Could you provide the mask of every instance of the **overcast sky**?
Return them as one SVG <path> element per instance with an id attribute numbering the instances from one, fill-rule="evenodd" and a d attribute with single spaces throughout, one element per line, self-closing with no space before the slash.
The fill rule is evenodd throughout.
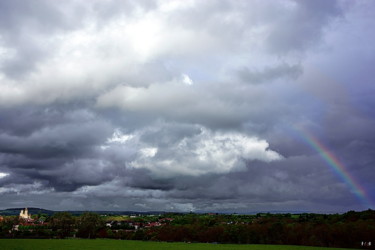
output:
<path id="1" fill-rule="evenodd" d="M 140 210 L 242 212 L 279 211 L 339 212 L 375 208 L 375 93 L 374 76 L 375 54 L 375 3 L 371 1 L 284 0 L 274 1 L 185 0 L 135 1 L 98 0 L 86 1 L 0 0 L 0 208 L 19 207 L 40 207 L 57 210 Z M 325 146 L 327 153 L 339 160 L 341 170 L 331 164 L 322 152 L 307 142 L 305 132 Z"/>

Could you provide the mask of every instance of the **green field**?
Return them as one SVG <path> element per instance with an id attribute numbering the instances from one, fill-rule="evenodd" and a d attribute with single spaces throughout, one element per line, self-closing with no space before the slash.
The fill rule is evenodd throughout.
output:
<path id="1" fill-rule="evenodd" d="M 0 239 L 0 250 L 6 250 L 10 249 L 15 250 L 31 249 L 29 250 L 41 249 L 39 250 L 48 249 L 50 250 L 55 249 L 75 249 L 79 250 L 84 249 L 112 249 L 151 250 L 212 250 L 270 250 L 302 250 L 306 249 L 309 250 L 342 249 L 344 248 L 331 248 L 317 247 L 295 246 L 269 245 L 244 245 L 222 244 L 208 244 L 194 243 L 190 244 L 186 243 L 176 243 L 154 242 L 133 241 L 119 240 L 113 240 L 99 239 L 95 240 L 73 239 L 66 240 L 46 239 L 38 240 L 40 239 Z"/>

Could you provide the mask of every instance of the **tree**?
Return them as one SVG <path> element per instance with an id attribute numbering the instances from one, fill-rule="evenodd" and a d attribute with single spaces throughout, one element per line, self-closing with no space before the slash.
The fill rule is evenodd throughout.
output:
<path id="1" fill-rule="evenodd" d="M 90 212 L 85 212 L 78 220 L 78 231 L 77 235 L 78 237 L 87 238 L 96 238 L 96 235 L 99 230 L 105 226 L 104 222 L 98 214 Z"/>
<path id="2" fill-rule="evenodd" d="M 75 219 L 74 218 L 70 213 L 66 212 L 58 212 L 52 216 L 51 221 L 52 229 L 57 232 L 58 237 L 63 238 L 67 237 L 71 234 L 73 227 L 75 223 Z"/>

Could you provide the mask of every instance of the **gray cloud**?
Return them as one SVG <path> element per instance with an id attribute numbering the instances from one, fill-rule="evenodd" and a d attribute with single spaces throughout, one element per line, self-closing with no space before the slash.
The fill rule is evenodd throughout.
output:
<path id="1" fill-rule="evenodd" d="M 294 80 L 299 76 L 302 74 L 302 69 L 300 65 L 295 65 L 281 64 L 274 67 L 267 68 L 262 71 L 251 70 L 247 68 L 242 69 L 238 71 L 239 78 L 243 81 L 246 82 L 253 84 L 258 84 L 267 82 L 271 82 L 277 79 L 281 79 L 285 78 L 289 79 Z"/>
<path id="2" fill-rule="evenodd" d="M 1 207 L 35 206 L 56 209 L 83 209 L 209 211 L 230 211 L 247 212 L 265 210 L 341 211 L 367 208 L 355 196 L 351 187 L 336 175 L 316 151 L 303 141 L 295 130 L 301 127 L 313 134 L 342 161 L 350 174 L 367 192 L 367 199 L 373 198 L 374 129 L 372 88 L 373 36 L 373 4 L 368 2 L 328 1 L 295 1 L 283 0 L 272 3 L 257 1 L 183 1 L 103 1 L 53 3 L 49 1 L 1 1 L 0 6 L 0 189 Z"/>
<path id="3" fill-rule="evenodd" d="M 323 32 L 329 28 L 330 21 L 338 16 L 342 14 L 338 1 L 326 1 L 322 0 L 316 1 L 293 1 L 289 2 L 288 8 L 291 14 L 278 19 L 277 25 L 274 25 L 271 29 L 267 40 L 270 51 L 280 54 L 297 51 L 304 51 L 307 47 L 314 46 L 321 38 Z"/>
<path id="4" fill-rule="evenodd" d="M 2 73 L 4 73 L 8 76 L 14 78 L 20 78 L 26 73 L 30 73 L 37 68 L 38 63 L 42 62 L 47 57 L 51 55 L 51 52 L 57 45 L 49 38 L 58 32 L 74 29 L 79 23 L 83 13 L 78 11 L 73 10 L 68 13 L 64 12 L 67 6 L 63 4 L 53 4 L 48 1 L 3 1 L 0 5 L 1 12 L 0 25 L 1 38 L 0 45 L 5 46 L 9 52 L 1 64 Z"/>

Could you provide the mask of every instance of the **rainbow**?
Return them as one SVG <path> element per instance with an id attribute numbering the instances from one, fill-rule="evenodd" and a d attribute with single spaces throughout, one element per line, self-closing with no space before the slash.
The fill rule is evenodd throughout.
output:
<path id="1" fill-rule="evenodd" d="M 374 206 L 369 197 L 366 193 L 365 189 L 358 184 L 348 171 L 344 165 L 332 152 L 316 138 L 307 132 L 301 129 L 297 129 L 297 131 L 306 144 L 319 153 L 321 157 L 324 161 L 340 178 L 344 182 L 348 185 L 351 190 L 362 204 L 367 208 L 373 208 Z"/>

